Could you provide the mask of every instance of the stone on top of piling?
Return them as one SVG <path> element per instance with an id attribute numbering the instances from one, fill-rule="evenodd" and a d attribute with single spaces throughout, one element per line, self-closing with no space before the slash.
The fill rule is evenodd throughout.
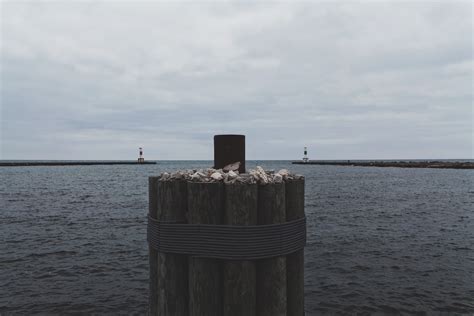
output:
<path id="1" fill-rule="evenodd" d="M 265 171 L 262 167 L 258 166 L 254 169 L 250 169 L 248 173 L 241 173 L 237 170 L 230 170 L 227 172 L 223 169 L 215 169 L 211 168 L 203 169 L 183 170 L 179 170 L 171 173 L 165 172 L 162 173 L 159 178 L 160 181 L 165 181 L 184 180 L 192 182 L 215 182 L 234 183 L 259 184 L 280 183 L 297 179 L 304 179 L 304 176 L 290 173 L 287 169 L 282 169 L 277 172 L 270 170 Z"/>

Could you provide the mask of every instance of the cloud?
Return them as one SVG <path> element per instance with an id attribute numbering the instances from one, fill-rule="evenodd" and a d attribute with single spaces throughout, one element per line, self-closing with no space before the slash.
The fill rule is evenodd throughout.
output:
<path id="1" fill-rule="evenodd" d="M 300 159 L 302 146 L 307 146 L 319 159 L 408 158 L 472 158 L 472 6 L 470 2 L 319 2 L 237 3 L 97 2 L 2 2 L 1 61 L 1 159 L 135 159 L 136 147 L 143 146 L 149 159 L 212 159 L 212 135 L 223 133 L 247 134 L 248 159 Z"/>

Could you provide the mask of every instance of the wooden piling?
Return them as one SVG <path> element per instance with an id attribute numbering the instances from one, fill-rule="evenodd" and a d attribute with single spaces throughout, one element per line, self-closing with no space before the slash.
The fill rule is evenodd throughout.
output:
<path id="1" fill-rule="evenodd" d="M 158 307 L 158 302 L 157 298 L 158 294 L 157 287 L 157 269 L 158 251 L 149 246 L 149 272 L 150 276 L 149 293 L 149 315 L 158 315 L 157 311 Z M 157 216 L 157 202 L 158 198 L 157 195 L 158 191 L 157 188 L 157 184 L 159 177 L 149 177 L 149 216 L 156 220 Z"/>
<path id="2" fill-rule="evenodd" d="M 304 315 L 304 248 L 294 253 L 288 255 L 286 259 L 287 273 L 287 315 L 302 316 Z M 286 194 L 285 198 L 286 202 L 286 220 L 290 221 L 305 217 L 304 208 L 304 183 L 305 185 L 304 179 L 287 180 L 285 187 Z"/>
<path id="3" fill-rule="evenodd" d="M 224 298 L 223 299 L 223 315 L 228 316 L 251 316 L 256 315 L 256 265 L 255 261 L 245 261 L 233 260 L 224 262 L 223 273 Z M 257 184 L 234 183 L 229 183 L 225 185 L 225 216 L 224 223 L 228 225 L 257 225 L 258 192 Z"/>
<path id="4" fill-rule="evenodd" d="M 195 251 L 188 245 L 195 243 L 194 239 L 186 239 L 189 233 L 195 230 L 197 226 L 191 226 L 189 231 L 180 225 L 165 225 L 166 222 L 211 225 L 229 225 L 236 226 L 281 224 L 304 217 L 304 179 L 287 179 L 282 183 L 271 183 L 263 184 L 211 182 L 207 178 L 202 182 L 169 178 L 161 181 L 159 177 L 149 177 L 149 216 L 161 222 L 149 221 L 150 241 L 160 252 L 150 246 L 150 294 L 149 315 L 198 316 L 232 316 L 236 315 L 265 316 L 304 316 L 304 250 L 285 255 L 256 260 L 234 260 L 206 258 L 191 254 L 207 253 L 205 249 Z M 300 245 L 303 240 L 302 221 L 280 227 L 277 233 L 271 230 L 271 235 L 266 236 L 269 227 L 262 228 L 264 242 L 271 240 L 271 250 L 281 249 L 276 254 L 299 248 L 286 248 L 289 236 Z M 207 226 L 198 228 L 197 240 L 202 242 L 204 247 L 210 239 L 217 238 L 218 242 L 212 249 L 217 254 L 218 245 L 235 248 L 236 252 L 231 258 L 240 258 L 236 254 L 245 247 L 230 243 L 226 246 L 215 234 L 222 230 L 224 238 L 229 238 L 227 228 L 219 227 L 214 231 Z M 173 254 L 173 242 L 178 247 L 185 255 Z M 249 235 L 243 237 L 255 243 L 261 242 L 258 238 L 254 239 Z M 221 258 L 226 258 L 227 249 L 222 248 Z M 280 248 L 272 241 L 283 242 L 284 247 Z M 183 229 L 182 234 L 171 233 L 175 230 Z M 293 237 L 296 227 L 299 235 Z M 211 232 L 213 237 L 205 236 Z"/>
<path id="5" fill-rule="evenodd" d="M 286 256 L 280 256 L 278 257 L 259 260 L 257 264 L 257 314 L 260 316 L 273 316 L 286 315 L 287 311 L 287 290 L 286 267 Z M 258 200 L 258 225 L 269 224 L 276 224 L 286 222 L 285 183 L 275 183 L 273 184 L 259 185 Z"/>
<path id="6" fill-rule="evenodd" d="M 186 255 L 172 254 L 168 253 L 158 252 L 156 268 L 157 272 L 157 294 L 155 298 L 156 304 L 156 314 L 151 315 L 168 316 L 188 316 L 188 259 Z M 157 181 L 158 196 L 157 211 L 157 219 L 161 221 L 172 221 L 186 223 L 187 201 L 187 183 L 184 181 L 176 180 L 174 181 Z"/>
<path id="7" fill-rule="evenodd" d="M 218 259 L 201 258 L 190 256 L 189 259 L 189 315 L 198 316 L 219 316 L 223 314 L 222 301 L 222 265 Z M 222 224 L 223 220 L 224 195 L 223 182 L 212 183 L 189 182 L 187 195 L 188 205 L 188 219 L 190 224 Z"/>

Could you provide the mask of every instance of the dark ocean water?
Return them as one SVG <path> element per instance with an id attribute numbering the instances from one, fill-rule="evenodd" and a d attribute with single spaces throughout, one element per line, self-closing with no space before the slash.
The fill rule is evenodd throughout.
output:
<path id="1" fill-rule="evenodd" d="M 336 314 L 474 314 L 474 170 L 449 170 L 292 165 L 288 162 L 247 162 L 247 169 L 260 165 L 268 169 L 286 168 L 306 176 L 306 212 L 308 220 L 308 241 L 305 257 L 305 289 L 307 315 Z M 147 177 L 167 170 L 210 166 L 210 162 L 161 162 L 155 165 L 37 167 L 0 168 L 0 314 L 146 314 L 148 299 L 148 249 L 146 241 Z"/>

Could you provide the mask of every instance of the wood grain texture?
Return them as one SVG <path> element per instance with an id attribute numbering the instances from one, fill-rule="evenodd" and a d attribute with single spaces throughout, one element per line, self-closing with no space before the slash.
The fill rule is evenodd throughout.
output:
<path id="1" fill-rule="evenodd" d="M 188 258 L 184 255 L 173 254 L 158 252 L 157 259 L 157 315 L 162 316 L 183 316 L 188 315 Z M 171 221 L 186 222 L 187 204 L 187 185 L 185 181 L 176 180 L 174 181 L 158 181 L 157 190 L 158 190 L 157 213 L 157 219 L 163 221 Z"/>
<path id="2" fill-rule="evenodd" d="M 287 315 L 303 316 L 305 312 L 304 311 L 304 249 L 287 256 Z M 296 179 L 294 180 L 288 180 L 285 184 L 286 198 L 286 220 L 290 221 L 305 217 L 304 207 L 305 191 L 304 187 L 305 185 L 304 179 Z"/>
<path id="3" fill-rule="evenodd" d="M 255 261 L 225 261 L 223 271 L 224 297 L 223 302 L 224 316 L 249 316 L 256 315 L 256 265 Z M 235 183 L 225 185 L 225 218 L 224 223 L 228 225 L 257 225 L 258 192 L 257 184 Z"/>
<path id="4" fill-rule="evenodd" d="M 259 260 L 257 263 L 257 314 L 260 316 L 275 316 L 286 315 L 287 311 L 287 289 L 286 266 L 286 256 L 272 258 Z M 258 225 L 282 223 L 286 221 L 285 183 L 273 183 L 275 184 L 258 185 Z"/>
<path id="5" fill-rule="evenodd" d="M 222 265 L 220 261 L 216 259 L 200 258 L 191 256 L 189 259 L 189 315 L 198 316 L 219 316 L 223 314 L 222 301 L 223 301 L 222 280 Z M 223 183 L 210 183 L 188 182 L 188 217 L 189 223 L 196 224 L 223 224 L 224 194 L 224 190 Z"/>
<path id="6" fill-rule="evenodd" d="M 149 315 L 157 315 L 158 306 L 157 308 L 158 301 L 157 298 L 158 297 L 157 284 L 157 259 L 158 251 L 149 246 L 149 278 L 150 282 L 149 287 Z M 148 185 L 149 193 L 148 192 L 149 199 L 149 203 L 148 210 L 150 217 L 156 219 L 157 207 L 157 193 L 158 195 L 157 187 L 158 177 L 149 177 L 148 181 L 149 181 Z"/>

